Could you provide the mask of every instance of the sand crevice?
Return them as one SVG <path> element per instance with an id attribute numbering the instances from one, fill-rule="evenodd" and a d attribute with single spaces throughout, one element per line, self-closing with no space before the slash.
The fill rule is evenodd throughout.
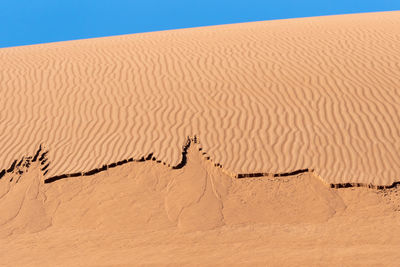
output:
<path id="1" fill-rule="evenodd" d="M 222 170 L 222 172 L 233 178 L 241 179 L 248 178 L 257 178 L 262 177 L 277 178 L 282 177 L 295 176 L 306 173 L 312 173 L 320 180 L 329 187 L 337 189 L 341 188 L 360 187 L 370 188 L 382 190 L 394 188 L 400 185 L 400 181 L 396 181 L 391 184 L 385 185 L 378 185 L 370 183 L 329 183 L 313 169 L 307 168 L 300 169 L 288 172 L 276 173 L 265 172 L 245 173 L 240 173 L 236 174 L 224 169 L 222 164 L 216 162 L 205 152 L 200 143 L 199 139 L 196 135 L 192 137 L 188 136 L 185 143 L 182 147 L 182 153 L 181 160 L 176 166 L 169 166 L 165 161 L 157 160 L 153 153 L 149 153 L 147 156 L 143 156 L 138 159 L 130 158 L 118 161 L 114 163 L 107 164 L 103 164 L 102 167 L 93 169 L 92 170 L 66 174 L 57 175 L 46 178 L 46 176 L 50 163 L 47 156 L 49 152 L 48 150 L 44 151 L 42 145 L 40 145 L 34 156 L 25 156 L 20 160 L 14 160 L 10 167 L 1 171 L 0 172 L 0 179 L 7 173 L 15 173 L 20 175 L 24 174 L 21 168 L 29 169 L 31 163 L 38 161 L 42 167 L 40 169 L 44 178 L 43 182 L 47 184 L 55 182 L 62 179 L 86 176 L 91 176 L 104 171 L 133 162 L 139 162 L 154 161 L 160 164 L 167 165 L 166 167 L 176 170 L 184 168 L 187 163 L 188 158 L 187 153 L 191 145 L 195 145 L 204 160 L 212 162 L 213 166 Z"/>

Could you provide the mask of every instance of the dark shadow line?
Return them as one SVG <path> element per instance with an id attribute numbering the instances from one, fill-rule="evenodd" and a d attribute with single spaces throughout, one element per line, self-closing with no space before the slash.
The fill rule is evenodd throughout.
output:
<path id="1" fill-rule="evenodd" d="M 53 176 L 44 180 L 44 183 L 50 183 L 63 179 L 77 177 L 87 176 L 91 176 L 109 169 L 126 164 L 130 162 L 135 162 L 134 158 L 130 157 L 132 158 L 122 160 L 117 162 L 108 164 L 108 165 L 104 164 L 102 167 L 93 169 L 85 172 L 79 172 L 67 174 L 65 174 Z M 138 161 L 137 159 L 136 162 L 143 162 L 155 159 L 152 152 L 145 157 L 141 157 Z"/>
<path id="2" fill-rule="evenodd" d="M 13 171 L 16 165 L 17 161 L 18 160 L 14 160 L 14 161 L 11 165 L 9 169 L 6 171 L 9 173 Z"/>
<path id="3" fill-rule="evenodd" d="M 400 186 L 400 181 L 396 181 L 389 185 L 377 185 L 361 183 L 339 183 L 333 184 L 335 183 L 330 184 L 330 187 L 333 188 L 338 189 L 343 188 L 362 187 L 381 190 L 386 189 L 391 189 L 397 187 L 399 184 Z"/>
<path id="4" fill-rule="evenodd" d="M 85 172 L 80 172 L 69 174 L 65 174 L 53 176 L 48 178 L 44 180 L 44 183 L 51 183 L 59 180 L 73 177 L 90 176 L 109 169 L 129 163 L 135 161 L 133 158 L 130 158 L 106 165 L 104 165 L 100 168 L 96 168 Z M 183 147 L 182 156 L 181 162 L 171 168 L 174 169 L 181 169 L 186 165 L 187 161 L 187 151 L 191 144 L 191 142 L 197 143 L 197 136 L 193 140 L 188 136 L 186 143 Z M 158 163 L 162 163 L 162 161 L 158 160 L 154 157 L 154 153 L 149 153 L 146 157 L 142 156 L 139 160 L 136 160 L 136 162 L 155 161 Z"/>
<path id="5" fill-rule="evenodd" d="M 32 162 L 36 162 L 37 159 L 42 149 L 41 143 L 39 147 L 39 148 L 34 156 L 32 160 Z"/>
<path id="6" fill-rule="evenodd" d="M 263 177 L 265 176 L 280 177 L 294 176 L 296 175 L 308 172 L 312 172 L 313 170 L 307 168 L 305 169 L 301 169 L 290 172 L 278 173 L 243 173 L 237 174 L 237 176 L 236 177 L 240 179 L 241 178 L 246 178 Z"/>
<path id="7" fill-rule="evenodd" d="M 27 157 L 23 156 L 21 160 L 14 160 L 10 167 L 7 169 L 3 169 L 0 173 L 0 179 L 7 173 L 16 173 L 20 175 L 24 173 L 24 171 L 20 169 L 24 167 L 26 171 L 30 166 L 31 162 L 36 161 L 40 155 L 40 161 L 41 165 L 44 165 L 47 161 L 48 160 L 46 156 L 47 152 L 49 151 L 46 151 L 41 154 L 39 153 L 43 150 L 41 144 L 38 149 L 35 153 L 35 155 L 32 160 L 32 157 Z M 47 171 L 46 169 L 49 167 L 50 163 L 49 161 L 45 166 L 41 168 L 42 171 L 46 170 L 45 173 L 46 175 Z"/>
<path id="8" fill-rule="evenodd" d="M 133 158 L 125 159 L 117 162 L 102 166 L 101 168 L 97 168 L 84 172 L 78 172 L 53 176 L 44 180 L 44 183 L 51 183 L 63 179 L 73 177 L 90 176 L 106 170 L 132 162 L 143 162 L 152 160 L 166 165 L 166 163 L 156 159 L 152 152 L 145 157 L 141 157 L 138 161 Z M 24 167 L 29 168 L 31 162 L 40 161 L 41 165 L 44 165 L 48 160 L 46 156 L 48 151 L 41 153 L 42 149 L 41 143 L 33 158 L 31 157 L 23 157 L 20 161 L 14 160 L 10 167 L 7 169 L 0 170 L 0 180 L 6 173 L 10 173 L 17 169 L 19 175 L 24 172 L 18 168 L 22 165 Z M 234 176 L 239 179 L 244 178 L 264 177 L 266 176 L 273 177 L 281 177 L 294 176 L 300 174 L 315 171 L 312 169 L 306 168 L 289 172 L 277 173 L 265 173 L 261 172 L 257 173 L 240 173 Z M 361 183 L 346 183 L 328 184 L 332 188 L 338 189 L 340 188 L 363 187 L 375 189 L 390 189 L 400 185 L 400 181 L 396 181 L 389 185 L 377 185 Z M 187 163 L 187 153 L 189 148 L 192 143 L 198 143 L 198 139 L 195 135 L 194 138 L 187 137 L 187 140 L 185 144 L 182 148 L 182 159 L 178 164 L 172 167 L 172 169 L 182 169 Z M 47 174 L 49 170 L 48 168 L 50 163 L 48 163 L 40 170 L 44 172 L 43 176 Z M 211 158 L 204 152 L 201 154 L 208 160 Z M 214 163 L 214 166 L 222 168 L 222 165 L 218 163 Z M 202 151 L 201 147 L 198 151 Z"/>
<path id="9" fill-rule="evenodd" d="M 173 169 L 180 169 L 184 167 L 187 163 L 187 152 L 191 144 L 192 140 L 188 137 L 186 143 L 182 148 L 182 158 L 180 162 L 176 165 L 171 168 Z M 193 142 L 197 142 L 197 139 L 194 139 Z"/>

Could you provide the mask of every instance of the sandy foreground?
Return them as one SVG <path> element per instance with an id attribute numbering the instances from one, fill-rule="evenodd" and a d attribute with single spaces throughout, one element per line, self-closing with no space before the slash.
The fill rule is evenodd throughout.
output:
<path id="1" fill-rule="evenodd" d="M 400 187 L 382 190 L 361 187 L 333 189 L 312 173 L 304 173 L 296 176 L 247 178 L 237 179 L 231 177 L 204 156 L 196 144 L 192 144 L 187 151 L 186 165 L 180 169 L 171 169 L 152 160 L 128 163 L 91 176 L 67 178 L 50 183 L 44 183 L 40 164 L 37 160 L 29 168 L 19 167 L 16 171 L 8 173 L 0 180 L 0 249 L 1 266 L 134 266 L 143 265 L 166 266 L 209 266 L 244 265 L 248 266 L 339 265 L 373 265 L 398 266 L 398 251 L 400 247 Z"/>
<path id="2" fill-rule="evenodd" d="M 300 265 L 372 265 L 399 266 L 400 239 L 400 11 L 236 24 L 0 49 L 0 252 L 0 266 L 67 266 L 210 265 L 287 266 Z"/>

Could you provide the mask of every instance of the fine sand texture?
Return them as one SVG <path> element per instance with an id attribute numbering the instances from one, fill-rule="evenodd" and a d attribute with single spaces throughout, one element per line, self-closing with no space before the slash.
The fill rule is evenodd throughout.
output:
<path id="1" fill-rule="evenodd" d="M 358 183 L 378 185 L 389 185 L 400 179 L 400 26 L 400 12 L 387 12 L 271 21 L 178 30 L 0 49 L 0 170 L 10 168 L 15 160 L 19 160 L 25 155 L 33 155 L 41 144 L 48 150 L 48 164 L 46 177 L 87 171 L 130 158 L 138 159 L 150 153 L 157 159 L 172 167 L 179 163 L 182 148 L 187 136 L 197 136 L 206 152 L 232 176 L 245 173 L 281 173 L 311 168 L 328 183 Z"/>
<path id="2" fill-rule="evenodd" d="M 198 144 L 191 142 L 186 151 L 186 160 L 180 169 L 171 169 L 153 160 L 133 161 L 90 176 L 70 177 L 51 182 L 43 183 L 44 176 L 41 167 L 45 157 L 26 166 L 29 159 L 4 176 L 0 181 L 0 266 L 238 266 L 398 266 L 398 252 L 400 248 L 400 185 L 387 189 L 375 189 L 363 187 L 343 188 L 332 188 L 311 172 L 284 177 L 233 178 L 204 156 Z"/>
<path id="3" fill-rule="evenodd" d="M 258 22 L 139 34 L 0 49 L 0 266 L 376 266 L 399 266 L 400 232 L 400 11 Z"/>

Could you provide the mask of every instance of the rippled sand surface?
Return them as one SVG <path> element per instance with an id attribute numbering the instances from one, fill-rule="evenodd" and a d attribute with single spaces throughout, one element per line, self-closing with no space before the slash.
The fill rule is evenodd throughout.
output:
<path id="1" fill-rule="evenodd" d="M 397 266 L 400 241 L 400 11 L 260 22 L 189 29 L 0 49 L 0 266 L 309 266 Z"/>
<path id="2" fill-rule="evenodd" d="M 49 165 L 47 177 L 85 171 L 130 158 L 137 159 L 152 152 L 157 159 L 173 166 L 179 162 L 182 146 L 188 136 L 198 136 L 206 152 L 227 171 L 235 175 L 240 173 L 259 172 L 277 173 L 307 168 L 313 169 L 329 183 L 359 182 L 386 185 L 395 181 L 400 176 L 400 90 L 400 49 L 400 12 L 388 12 L 270 21 L 189 29 L 0 49 L 0 167 L 6 169 L 16 160 L 34 153 L 41 144 L 49 150 Z"/>

